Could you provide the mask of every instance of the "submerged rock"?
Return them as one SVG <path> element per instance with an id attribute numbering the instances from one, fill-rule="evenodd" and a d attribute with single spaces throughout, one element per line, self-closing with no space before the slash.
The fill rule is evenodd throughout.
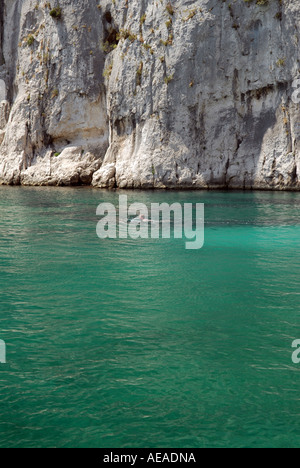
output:
<path id="1" fill-rule="evenodd" d="M 82 184 L 113 188 L 216 188 L 299 189 L 300 160 L 299 155 L 300 117 L 297 92 L 299 67 L 299 45 L 300 5 L 297 0 L 268 0 L 259 5 L 255 1 L 185 0 L 170 1 L 134 0 L 99 1 L 64 0 L 48 2 L 25 0 L 4 0 L 0 5 L 0 168 L 0 183 L 34 185 L 73 185 Z"/>

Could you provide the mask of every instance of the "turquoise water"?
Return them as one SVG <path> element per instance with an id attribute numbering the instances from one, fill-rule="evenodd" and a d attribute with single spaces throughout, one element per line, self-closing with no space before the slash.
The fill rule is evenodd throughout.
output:
<path id="1" fill-rule="evenodd" d="M 206 212 L 205 247 L 198 251 L 186 251 L 183 240 L 99 240 L 96 235 L 96 207 L 101 202 L 118 203 L 118 193 L 83 189 L 14 188 L 0 187 L 0 338 L 7 343 L 7 364 L 0 367 L 0 447 L 158 447 L 179 448 L 212 447 L 300 447 L 300 367 L 291 362 L 292 341 L 300 336 L 299 318 L 300 310 L 300 226 L 299 213 L 300 193 L 128 192 L 129 202 L 204 202 Z"/>

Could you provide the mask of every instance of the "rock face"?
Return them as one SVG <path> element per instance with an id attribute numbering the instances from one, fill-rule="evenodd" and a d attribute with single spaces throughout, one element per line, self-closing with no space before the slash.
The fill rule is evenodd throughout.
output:
<path id="1" fill-rule="evenodd" d="M 0 4 L 0 155 L 0 184 L 61 185 L 91 184 L 96 187 L 145 188 L 213 188 L 300 189 L 300 147 L 299 74 L 300 4 L 298 0 L 197 0 L 114 0 L 53 0 L 49 2 L 34 0 L 2 0 Z"/>

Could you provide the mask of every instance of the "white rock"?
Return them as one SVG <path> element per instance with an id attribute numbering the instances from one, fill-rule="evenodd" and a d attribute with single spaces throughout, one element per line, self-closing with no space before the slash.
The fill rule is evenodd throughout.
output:
<path id="1" fill-rule="evenodd" d="M 0 80 L 4 80 L 7 102 L 0 104 L 0 184 L 57 185 L 90 184 L 96 187 L 145 188 L 218 188 L 299 189 L 300 158 L 299 153 L 300 121 L 299 104 L 291 98 L 296 95 L 292 84 L 298 76 L 300 4 L 295 1 L 271 1 L 265 6 L 244 2 L 172 0 L 174 15 L 167 11 L 168 0 L 153 2 L 101 0 L 101 9 L 96 2 L 83 2 L 80 6 L 76 0 L 60 0 L 62 19 L 53 19 L 44 2 L 35 3 L 30 0 L 3 0 L 4 8 L 0 8 L 0 25 L 3 31 L 3 39 L 0 43 Z M 116 35 L 121 34 L 121 39 L 117 44 Z"/>

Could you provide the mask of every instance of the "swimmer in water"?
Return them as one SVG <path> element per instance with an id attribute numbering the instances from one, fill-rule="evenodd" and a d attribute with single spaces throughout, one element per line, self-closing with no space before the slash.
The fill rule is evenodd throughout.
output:
<path id="1" fill-rule="evenodd" d="M 140 213 L 138 217 L 137 219 L 136 217 L 136 221 L 139 221 L 143 223 L 153 223 L 155 222 L 150 219 L 147 219 L 145 216 Z"/>

